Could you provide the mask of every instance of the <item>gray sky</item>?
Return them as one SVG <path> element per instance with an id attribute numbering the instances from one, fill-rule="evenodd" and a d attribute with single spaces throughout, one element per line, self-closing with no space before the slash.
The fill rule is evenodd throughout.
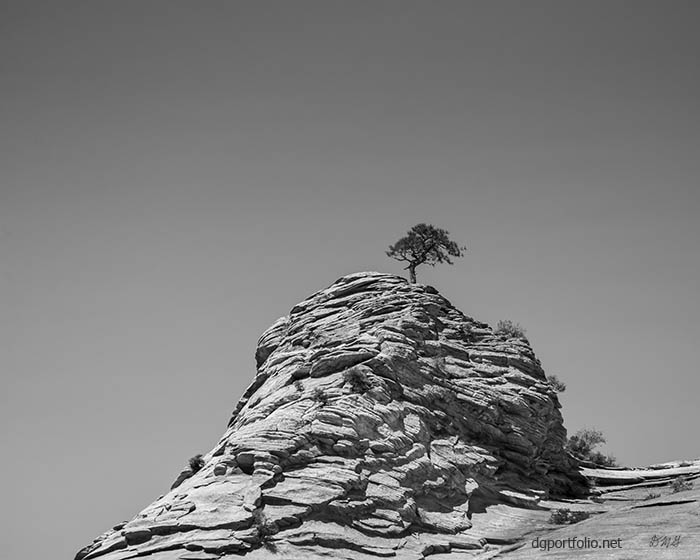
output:
<path id="1" fill-rule="evenodd" d="M 301 299 L 344 274 L 361 270 L 402 271 L 382 251 L 418 221 L 435 223 L 469 246 L 468 256 L 451 267 L 419 270 L 419 280 L 434 285 L 465 313 L 493 324 L 505 317 L 522 323 L 546 370 L 569 384 L 562 400 L 566 428 L 597 427 L 608 436 L 607 450 L 629 465 L 700 457 L 697 444 L 700 239 L 700 77 L 697 3 L 676 1 L 380 2 L 22 2 L 0 3 L 0 275 L 2 390 L 0 394 L 3 500 L 0 523 L 7 558 L 69 557 L 99 533 L 134 514 L 167 489 L 191 454 L 208 451 L 223 431 L 232 408 L 254 374 L 254 348 L 259 333 Z"/>

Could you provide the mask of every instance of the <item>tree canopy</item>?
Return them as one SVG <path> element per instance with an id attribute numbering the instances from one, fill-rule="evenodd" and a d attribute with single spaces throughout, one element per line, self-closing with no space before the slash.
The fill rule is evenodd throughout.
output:
<path id="1" fill-rule="evenodd" d="M 596 447 L 607 442 L 601 431 L 594 429 L 585 428 L 580 430 L 574 435 L 569 437 L 565 447 L 570 453 L 580 460 L 588 461 L 595 464 L 609 467 L 618 465 L 614 456 L 604 454 L 598 451 L 593 451 Z"/>
<path id="2" fill-rule="evenodd" d="M 387 256 L 409 264 L 405 267 L 409 272 L 410 283 L 416 283 L 416 268 L 422 264 L 428 264 L 432 266 L 441 263 L 453 264 L 451 257 L 462 257 L 467 248 L 459 245 L 450 239 L 447 231 L 426 223 L 421 223 L 414 226 L 406 235 L 390 246 L 386 252 Z"/>

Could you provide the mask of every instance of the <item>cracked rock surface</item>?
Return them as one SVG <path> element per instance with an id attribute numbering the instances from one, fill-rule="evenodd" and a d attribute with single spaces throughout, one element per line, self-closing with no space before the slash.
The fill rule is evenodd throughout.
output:
<path id="1" fill-rule="evenodd" d="M 498 560 L 537 560 L 544 558 L 555 560 L 566 560 L 573 558 L 580 560 L 656 560 L 664 558 L 671 560 L 689 560 L 697 557 L 700 550 L 700 460 L 671 462 L 643 468 L 584 468 L 580 471 L 589 480 L 591 491 L 588 498 L 556 503 L 543 501 L 540 505 L 547 508 L 546 512 L 529 511 L 529 527 L 526 535 L 522 531 L 512 546 L 502 548 L 497 554 Z M 552 525 L 548 520 L 551 510 L 561 508 L 588 513 L 591 517 L 571 525 Z M 611 543 L 616 548 L 602 548 Z"/>
<path id="2" fill-rule="evenodd" d="M 524 533 L 533 519 L 526 513 L 546 511 L 548 501 L 580 495 L 586 483 L 577 465 L 563 450 L 566 436 L 557 398 L 526 339 L 500 337 L 487 325 L 462 314 L 432 287 L 408 284 L 402 277 L 377 273 L 356 273 L 342 278 L 298 304 L 261 336 L 256 353 L 257 373 L 232 415 L 228 428 L 198 471 L 184 470 L 169 492 L 127 522 L 116 526 L 79 552 L 76 559 L 124 560 L 141 556 L 153 560 L 237 558 L 398 558 L 405 559 L 489 557 Z"/>

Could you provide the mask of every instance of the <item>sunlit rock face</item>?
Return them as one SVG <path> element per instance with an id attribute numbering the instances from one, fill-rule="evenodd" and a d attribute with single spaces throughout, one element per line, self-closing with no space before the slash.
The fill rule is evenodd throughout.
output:
<path id="1" fill-rule="evenodd" d="M 546 500 L 580 492 L 582 479 L 564 450 L 565 434 L 557 398 L 526 339 L 499 336 L 487 325 L 462 314 L 432 287 L 409 284 L 401 277 L 377 273 L 360 273 L 346 276 L 295 306 L 261 336 L 256 353 L 257 375 L 234 411 L 226 432 L 196 473 L 186 469 L 169 492 L 129 521 L 114 528 L 77 554 L 79 558 L 113 560 L 144 556 L 150 559 L 211 559 L 240 556 L 248 558 L 356 558 L 389 557 L 417 559 L 452 551 L 467 555 L 484 553 L 494 539 L 474 521 L 479 514 L 498 504 L 534 511 Z"/>

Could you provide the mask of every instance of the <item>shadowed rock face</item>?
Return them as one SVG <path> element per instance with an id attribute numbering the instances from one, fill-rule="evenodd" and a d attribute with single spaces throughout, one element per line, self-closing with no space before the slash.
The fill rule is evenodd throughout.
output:
<path id="1" fill-rule="evenodd" d="M 344 277 L 299 304 L 262 334 L 256 353 L 257 375 L 234 412 L 226 432 L 196 473 L 184 470 L 170 492 L 78 553 L 78 558 L 113 560 L 144 556 L 153 560 L 222 558 L 243 555 L 247 558 L 351 558 L 394 557 L 410 560 L 461 549 L 466 554 L 486 552 L 488 534 L 474 520 L 493 505 L 535 510 L 548 499 L 581 493 L 583 479 L 564 450 L 565 433 L 557 399 L 526 339 L 498 337 L 488 326 L 462 314 L 431 287 L 409 284 L 401 277 L 376 273 L 361 273 Z"/>

